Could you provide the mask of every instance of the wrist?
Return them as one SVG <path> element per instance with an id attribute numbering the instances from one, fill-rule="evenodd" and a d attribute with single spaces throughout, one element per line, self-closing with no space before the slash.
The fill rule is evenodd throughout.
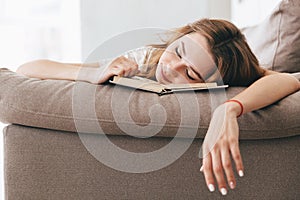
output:
<path id="1" fill-rule="evenodd" d="M 90 82 L 88 83 L 97 84 L 98 82 L 98 80 L 100 72 L 99 68 L 92 68 L 86 67 L 82 67 L 78 70 L 77 74 L 77 78 L 76 80 L 81 81 Z"/>
<path id="2" fill-rule="evenodd" d="M 229 100 L 225 102 L 226 106 L 226 110 L 227 114 L 234 115 L 236 117 L 240 117 L 243 113 L 244 110 L 243 105 L 240 101 L 232 99 L 230 100 Z"/>

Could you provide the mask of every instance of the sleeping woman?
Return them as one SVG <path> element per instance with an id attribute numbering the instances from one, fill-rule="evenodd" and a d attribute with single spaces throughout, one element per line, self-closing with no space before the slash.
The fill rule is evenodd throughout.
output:
<path id="1" fill-rule="evenodd" d="M 175 29 L 169 39 L 158 45 L 150 45 L 145 48 L 133 50 L 108 62 L 102 62 L 87 64 L 75 64 L 61 63 L 48 60 L 38 60 L 23 64 L 17 69 L 17 73 L 32 77 L 43 79 L 57 79 L 86 81 L 95 84 L 103 84 L 113 76 L 117 75 L 127 77 L 138 75 L 156 80 L 164 84 L 175 83 L 217 82 L 231 86 L 246 86 L 246 89 L 220 106 L 226 109 L 226 117 L 223 124 L 214 124 L 214 118 L 218 117 L 215 111 L 212 117 L 208 132 L 216 126 L 223 127 L 220 133 L 212 133 L 220 135 L 211 150 L 203 156 L 201 171 L 203 172 L 208 189 L 213 192 L 216 186 L 223 195 L 227 194 L 228 187 L 232 189 L 236 188 L 236 180 L 234 174 L 233 165 L 241 178 L 244 174 L 244 168 L 239 148 L 239 131 L 237 117 L 245 113 L 256 110 L 271 104 L 300 89 L 300 82 L 291 75 L 267 70 L 261 67 L 257 59 L 249 47 L 244 36 L 238 28 L 228 21 L 213 19 L 201 19 L 185 26 Z M 231 157 L 234 163 L 231 162 Z"/>

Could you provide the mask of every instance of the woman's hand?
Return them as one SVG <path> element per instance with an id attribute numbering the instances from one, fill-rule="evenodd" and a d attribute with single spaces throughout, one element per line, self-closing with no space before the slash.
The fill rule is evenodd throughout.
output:
<path id="1" fill-rule="evenodd" d="M 98 68 L 96 73 L 92 73 L 89 79 L 89 82 L 96 84 L 100 84 L 105 82 L 109 80 L 112 76 L 116 75 L 118 76 L 131 77 L 135 75 L 139 72 L 137 63 L 123 56 L 119 57 L 115 59 L 105 67 L 103 68 Z"/>
<path id="2" fill-rule="evenodd" d="M 224 195 L 228 194 L 227 193 L 226 181 L 232 190 L 236 187 L 236 182 L 233 170 L 233 165 L 231 161 L 231 156 L 233 159 L 238 173 L 242 178 L 244 169 L 240 152 L 239 147 L 239 130 L 237 120 L 237 116 L 241 111 L 241 109 L 237 103 L 233 102 L 228 102 L 221 105 L 215 110 L 207 133 L 203 143 L 203 164 L 200 171 L 203 171 L 205 178 L 207 186 L 212 193 L 215 189 L 215 178 L 218 185 L 219 191 Z M 226 176 L 225 178 L 224 173 Z"/>

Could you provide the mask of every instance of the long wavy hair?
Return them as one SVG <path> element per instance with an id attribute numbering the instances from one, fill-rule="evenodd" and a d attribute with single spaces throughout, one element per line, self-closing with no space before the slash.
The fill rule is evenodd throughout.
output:
<path id="1" fill-rule="evenodd" d="M 151 67 L 146 76 L 148 78 L 155 78 L 156 67 L 159 60 L 165 49 L 173 42 L 183 36 L 195 32 L 199 33 L 206 38 L 210 52 L 218 70 L 205 80 L 205 82 L 219 82 L 218 79 L 222 79 L 223 83 L 232 86 L 248 86 L 264 75 L 265 71 L 264 69 L 260 67 L 259 62 L 247 43 L 245 37 L 237 27 L 228 21 L 219 19 L 207 19 L 205 18 L 179 28 L 174 29 L 167 33 L 168 39 L 163 41 L 161 44 L 153 44 L 148 46 L 150 46 L 158 49 L 149 55 L 148 56 L 148 63 Z"/>

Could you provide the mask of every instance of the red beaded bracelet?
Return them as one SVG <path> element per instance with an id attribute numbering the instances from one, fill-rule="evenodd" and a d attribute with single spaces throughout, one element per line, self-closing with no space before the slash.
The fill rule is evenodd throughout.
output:
<path id="1" fill-rule="evenodd" d="M 228 100 L 224 103 L 229 102 L 235 102 L 239 104 L 241 108 L 241 112 L 240 113 L 237 117 L 240 117 L 243 113 L 244 109 L 243 105 L 240 101 L 233 99 L 229 99 L 231 100 Z"/>

